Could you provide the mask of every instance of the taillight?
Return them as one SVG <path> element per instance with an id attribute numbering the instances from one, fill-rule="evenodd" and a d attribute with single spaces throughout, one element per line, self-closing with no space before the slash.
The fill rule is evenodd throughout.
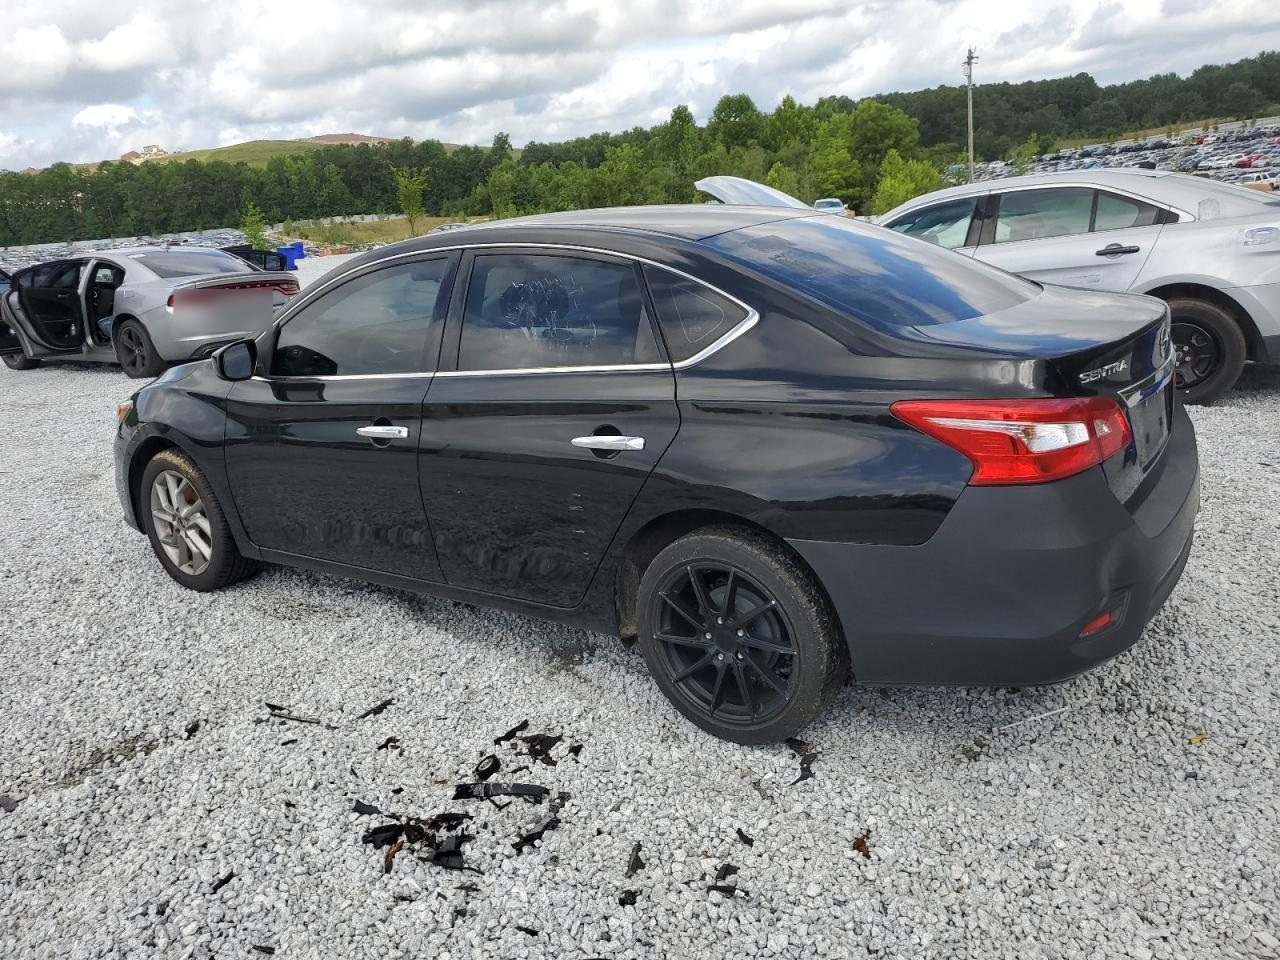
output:
<path id="1" fill-rule="evenodd" d="M 999 485 L 1040 483 L 1072 476 L 1100 463 L 1127 447 L 1132 437 L 1128 420 L 1116 401 L 1107 397 L 1060 399 L 958 400 L 898 401 L 891 406 L 892 412 L 905 422 L 961 452 L 975 464 L 970 485 Z"/>

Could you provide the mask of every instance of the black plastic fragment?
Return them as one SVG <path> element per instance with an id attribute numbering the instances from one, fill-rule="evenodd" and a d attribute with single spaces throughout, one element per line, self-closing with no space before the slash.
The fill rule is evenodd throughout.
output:
<path id="1" fill-rule="evenodd" d="M 731 863 L 725 863 L 719 867 L 715 876 L 715 884 L 722 884 L 727 878 L 735 875 L 739 872 L 739 868 L 735 865 Z"/>
<path id="2" fill-rule="evenodd" d="M 526 753 L 532 760 L 541 762 L 546 765 L 556 765 L 557 761 L 551 756 L 551 750 L 563 740 L 563 735 L 540 734 L 519 737 L 526 746 Z"/>
<path id="3" fill-rule="evenodd" d="M 19 803 L 8 796 L 9 795 L 0 794 L 0 809 L 7 813 L 11 813 L 15 811 L 18 804 Z"/>
<path id="4" fill-rule="evenodd" d="M 812 765 L 819 755 L 819 751 L 815 750 L 807 741 L 792 737 L 794 738 L 787 738 L 785 742 L 788 747 L 800 757 L 800 771 L 798 776 L 791 786 L 813 777 Z"/>
<path id="5" fill-rule="evenodd" d="M 395 702 L 395 698 L 389 698 L 361 713 L 356 719 L 361 720 L 373 716 L 379 715 Z"/>
<path id="6" fill-rule="evenodd" d="M 646 865 L 640 855 L 642 846 L 639 840 L 633 846 L 626 871 L 626 876 L 630 877 L 639 871 L 645 869 Z"/>
<path id="7" fill-rule="evenodd" d="M 405 828 L 401 823 L 391 823 L 369 829 L 362 835 L 362 842 L 378 848 L 390 845 L 401 837 Z"/>
<path id="8" fill-rule="evenodd" d="M 265 702 L 266 707 L 273 712 L 284 712 L 288 709 L 285 706 L 269 702 Z"/>
<path id="9" fill-rule="evenodd" d="M 404 789 L 403 787 L 395 787 L 397 788 L 392 788 L 390 792 L 394 795 L 398 795 L 402 793 Z"/>
<path id="10" fill-rule="evenodd" d="M 211 887 L 211 893 L 216 892 L 236 877 L 235 871 L 231 871 L 226 875 L 216 880 Z"/>
<path id="11" fill-rule="evenodd" d="M 391 749 L 399 746 L 399 738 L 395 736 L 388 736 L 375 750 L 375 752 L 387 749 Z"/>
<path id="12" fill-rule="evenodd" d="M 584 746 L 580 741 L 569 746 L 567 751 L 568 755 L 572 756 L 576 759 L 578 758 Z"/>
<path id="13" fill-rule="evenodd" d="M 431 830 L 454 829 L 462 825 L 465 821 L 473 819 L 472 814 L 459 812 L 442 812 L 434 815 L 426 821 L 426 826 Z"/>
<path id="14" fill-rule="evenodd" d="M 622 906 L 631 906 L 636 903 L 638 894 L 636 890 L 625 890 L 618 896 L 618 903 Z"/>
<path id="15" fill-rule="evenodd" d="M 549 789 L 540 785 L 521 783 L 483 782 L 485 783 L 462 783 L 456 785 L 454 800 L 471 799 L 485 799 L 497 796 L 512 796 L 533 798 L 535 802 L 539 802 L 550 794 Z"/>
<path id="16" fill-rule="evenodd" d="M 732 898 L 737 895 L 745 897 L 750 896 L 749 892 L 735 885 L 721 884 L 714 884 L 707 887 L 708 892 L 712 892 L 719 893 Z"/>
<path id="17" fill-rule="evenodd" d="M 283 805 L 287 808 L 296 808 L 296 803 L 289 800 L 284 800 Z"/>
<path id="18" fill-rule="evenodd" d="M 291 738 L 285 740 L 281 742 L 280 746 L 286 746 L 298 743 L 298 738 Z"/>
<path id="19" fill-rule="evenodd" d="M 529 831 L 520 837 L 512 845 L 518 851 L 522 851 L 525 847 L 530 846 L 542 838 L 545 832 L 556 829 L 561 823 L 554 809 Z"/>
<path id="20" fill-rule="evenodd" d="M 189 723 L 184 730 L 184 739 L 191 739 L 199 730 L 201 726 L 201 721 L 197 719 Z"/>
<path id="21" fill-rule="evenodd" d="M 495 754 L 489 754 L 481 759 L 475 768 L 475 775 L 478 780 L 483 781 L 487 780 L 501 769 L 501 764 Z"/>
<path id="22" fill-rule="evenodd" d="M 381 815 L 382 811 L 377 807 L 363 802 L 357 799 L 354 802 L 353 812 L 360 815 Z"/>
<path id="23" fill-rule="evenodd" d="M 528 926 L 516 925 L 515 929 L 516 929 L 530 936 L 535 937 L 539 935 L 539 931 L 536 929 Z"/>
<path id="24" fill-rule="evenodd" d="M 317 718 L 313 718 L 298 716 L 287 712 L 273 711 L 270 716 L 272 718 L 313 725 L 321 725 L 322 721 Z"/>
<path id="25" fill-rule="evenodd" d="M 265 955 L 275 955 L 275 948 L 270 946 L 254 944 L 256 945 L 252 945 L 252 950 Z"/>
<path id="26" fill-rule="evenodd" d="M 736 833 L 739 840 L 750 848 L 754 845 L 754 839 L 745 833 L 741 828 L 737 828 Z"/>
<path id="27" fill-rule="evenodd" d="M 454 889 L 469 893 L 476 893 L 480 892 L 480 888 L 475 883 L 466 883 L 458 886 Z"/>
<path id="28" fill-rule="evenodd" d="M 529 724 L 527 718 L 494 740 L 494 744 L 497 745 L 511 740 L 528 728 Z"/>

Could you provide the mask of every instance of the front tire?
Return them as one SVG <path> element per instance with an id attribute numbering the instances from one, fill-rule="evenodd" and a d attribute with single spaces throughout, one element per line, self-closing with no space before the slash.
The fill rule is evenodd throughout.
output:
<path id="1" fill-rule="evenodd" d="M 152 549 L 168 574 L 182 586 L 202 592 L 220 589 L 245 578 L 257 569 L 257 564 L 239 553 L 224 513 L 206 478 L 186 455 L 175 449 L 167 449 L 156 455 L 144 470 L 139 487 L 138 501 Z"/>
<path id="2" fill-rule="evenodd" d="M 1187 298 L 1175 298 L 1168 301 L 1172 325 L 1171 330 L 1176 359 L 1176 386 L 1185 404 L 1208 405 L 1219 399 L 1234 386 L 1242 371 L 1247 358 L 1247 348 L 1243 332 L 1231 314 L 1211 302 Z"/>
<path id="3" fill-rule="evenodd" d="M 827 598 L 811 575 L 783 545 L 749 528 L 724 526 L 701 529 L 671 544 L 656 556 L 642 576 L 638 597 L 640 646 L 649 670 L 664 695 L 695 725 L 719 738 L 745 744 L 770 743 L 793 735 L 815 720 L 843 684 L 848 674 L 848 654 Z"/>
<path id="4" fill-rule="evenodd" d="M 132 379 L 154 379 L 165 369 L 165 363 L 159 356 L 148 333 L 139 321 L 131 318 L 120 323 L 114 333 L 115 350 L 117 358 L 127 376 Z"/>
<path id="5" fill-rule="evenodd" d="M 10 369 L 16 371 L 25 371 L 41 366 L 41 361 L 37 359 L 31 359 L 22 354 L 14 354 L 12 355 L 5 355 L 1 358 L 6 366 Z"/>

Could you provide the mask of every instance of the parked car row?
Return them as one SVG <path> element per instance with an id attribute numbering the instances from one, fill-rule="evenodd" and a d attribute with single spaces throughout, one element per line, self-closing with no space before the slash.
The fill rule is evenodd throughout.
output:
<path id="1" fill-rule="evenodd" d="M 121 405 L 115 449 L 117 486 L 126 521 L 148 537 L 160 566 L 182 586 L 213 591 L 247 576 L 263 561 L 311 568 L 637 638 L 655 683 L 680 713 L 711 734 L 749 744 L 789 737 L 818 715 L 850 674 L 860 683 L 1038 684 L 1066 679 L 1130 647 L 1173 589 L 1187 560 L 1199 497 L 1195 432 L 1173 389 L 1175 359 L 1167 307 L 1155 299 L 1042 285 L 892 230 L 788 203 L 782 207 L 695 205 L 570 212 L 453 231 L 385 247 L 353 260 L 289 303 L 267 330 L 154 380 Z"/>

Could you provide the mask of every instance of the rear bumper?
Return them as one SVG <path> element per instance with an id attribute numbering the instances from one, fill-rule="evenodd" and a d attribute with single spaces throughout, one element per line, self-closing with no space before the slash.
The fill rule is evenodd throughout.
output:
<path id="1" fill-rule="evenodd" d="M 857 682 L 875 684 L 1035 685 L 1062 681 L 1096 666 L 1132 646 L 1178 582 L 1189 554 L 1199 499 L 1199 469 L 1193 425 L 1179 405 L 1166 453 L 1126 506 L 1115 498 L 1100 467 L 1056 483 L 1021 487 L 970 487 L 965 490 L 936 534 L 919 546 L 887 546 L 791 541 L 826 586 L 843 627 Z M 1105 611 L 1122 611 L 1109 627 L 1081 639 L 1085 625 Z"/>

